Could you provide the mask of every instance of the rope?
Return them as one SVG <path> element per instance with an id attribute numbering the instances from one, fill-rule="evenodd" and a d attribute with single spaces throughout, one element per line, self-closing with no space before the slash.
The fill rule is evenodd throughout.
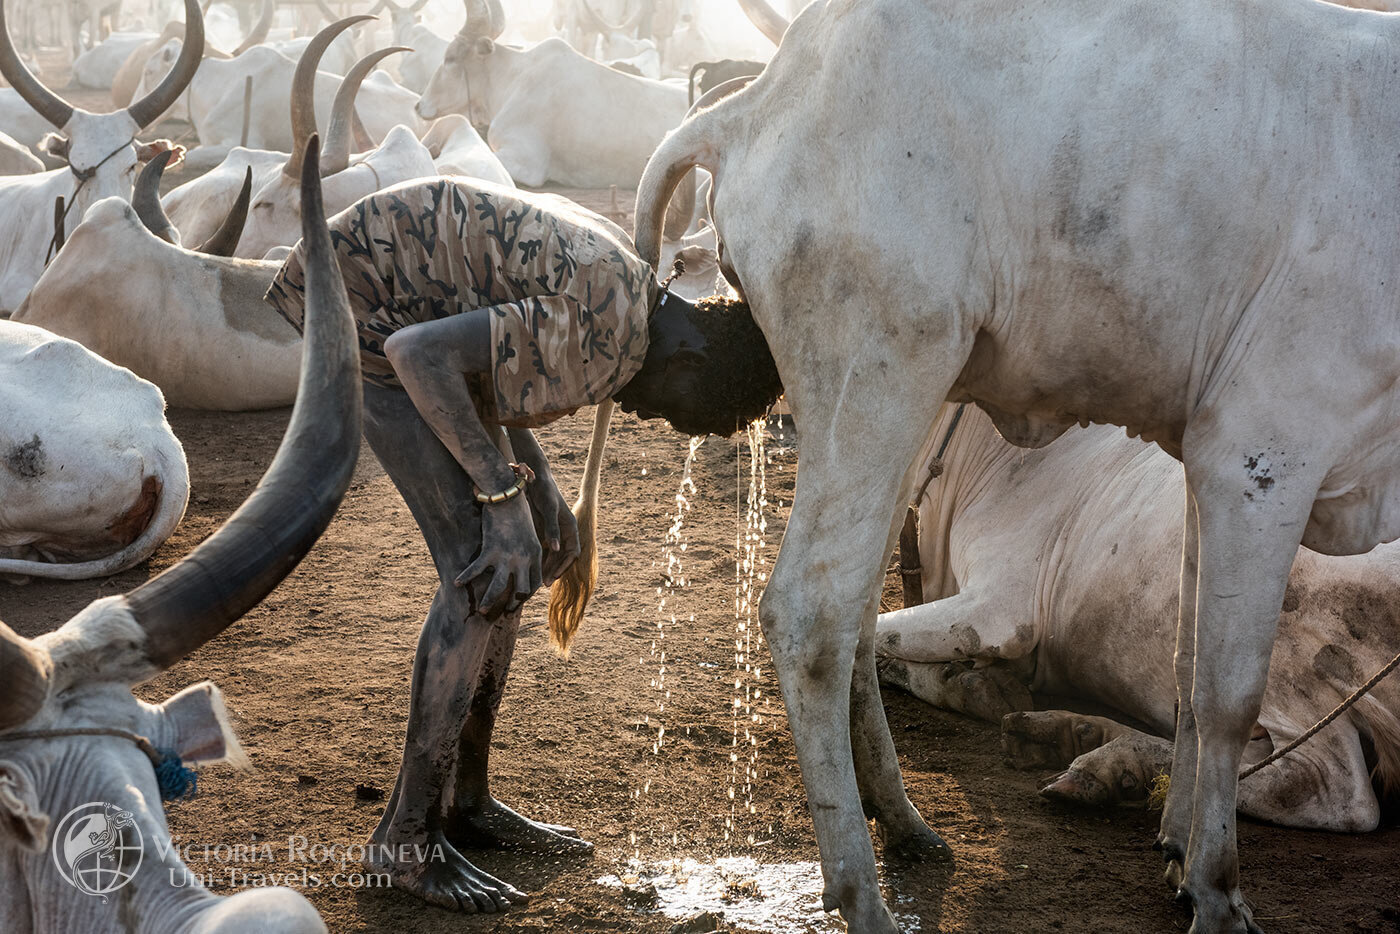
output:
<path id="1" fill-rule="evenodd" d="M 26 740 L 60 738 L 79 736 L 111 736 L 131 741 L 151 761 L 162 801 L 172 801 L 193 797 L 197 789 L 197 777 L 193 769 L 184 766 L 180 756 L 174 750 L 159 750 L 144 736 L 118 728 L 92 727 L 22 731 L 0 735 L 0 743 Z"/>
<path id="2" fill-rule="evenodd" d="M 106 163 L 135 143 L 135 135 L 126 142 L 111 152 L 91 168 L 81 171 L 73 167 L 70 162 L 69 169 L 78 181 L 59 220 L 55 225 L 55 231 L 49 243 L 44 262 L 46 267 L 62 244 L 58 242 L 59 228 L 65 229 L 68 215 L 77 203 L 78 196 L 86 185 Z"/>
<path id="3" fill-rule="evenodd" d="M 1370 679 L 1356 690 L 1330 713 L 1308 730 L 1280 749 L 1276 750 L 1264 759 L 1239 773 L 1239 781 L 1249 777 L 1296 749 L 1346 712 L 1388 675 L 1400 666 L 1400 655 L 1397 655 Z"/>

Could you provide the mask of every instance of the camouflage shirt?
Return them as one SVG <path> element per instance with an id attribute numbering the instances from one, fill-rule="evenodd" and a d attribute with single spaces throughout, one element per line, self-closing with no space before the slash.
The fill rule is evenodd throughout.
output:
<path id="1" fill-rule="evenodd" d="M 611 396 L 640 370 L 647 347 L 647 317 L 661 290 L 650 267 L 634 253 L 629 237 L 613 223 L 558 196 L 520 191 L 461 177 L 406 182 L 366 197 L 330 220 L 331 236 L 357 326 L 364 379 L 383 387 L 402 388 L 382 347 L 389 335 L 409 325 L 482 308 L 491 308 L 492 386 L 472 386 L 483 420 L 515 427 L 539 426 Z M 298 243 L 275 278 L 266 299 L 300 332 L 304 310 L 303 247 Z"/>

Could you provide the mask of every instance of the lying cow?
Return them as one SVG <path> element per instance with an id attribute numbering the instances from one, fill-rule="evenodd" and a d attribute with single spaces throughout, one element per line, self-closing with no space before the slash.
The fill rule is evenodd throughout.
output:
<path id="1" fill-rule="evenodd" d="M 467 0 L 467 19 L 417 105 L 418 115 L 427 121 L 452 113 L 464 113 L 474 125 L 489 126 L 487 141 L 517 184 L 538 188 L 547 182 L 583 188 L 635 188 L 651 152 L 666 132 L 678 124 L 687 111 L 686 92 L 680 87 L 619 72 L 581 55 L 561 39 L 549 39 L 523 50 L 495 42 L 506 24 L 499 0 Z"/>
<path id="2" fill-rule="evenodd" d="M 173 533 L 183 515 L 190 491 L 185 455 L 164 416 L 165 401 L 156 387 L 76 343 L 29 324 L 0 320 L 0 499 L 0 578 L 25 579 L 29 577 L 75 579 L 108 576 L 142 562 Z"/>
<path id="3" fill-rule="evenodd" d="M 1092 700 L 1125 713 L 1164 737 L 1172 735 L 1177 694 L 1172 666 L 1180 580 L 1172 568 L 1181 545 L 1181 506 L 1185 493 L 1181 465 L 1157 448 L 1129 438 L 1111 425 L 1072 430 L 1045 448 L 1029 453 L 1002 440 L 986 415 L 969 406 L 958 423 L 942 461 L 943 473 L 930 483 L 919 507 L 919 561 L 927 609 L 881 614 L 875 635 L 883 682 L 908 690 L 928 702 L 1002 723 L 1013 760 L 1037 767 L 1070 767 L 1044 793 L 1094 804 L 1144 800 L 1154 777 L 1170 766 L 1170 741 L 1063 711 L 1001 717 L 1029 707 L 1027 691 Z M 1244 760 L 1249 765 L 1302 734 L 1400 650 L 1400 545 L 1342 559 L 1300 549 L 1293 567 L 1264 698 Z M 1250 816 L 1289 826 L 1333 831 L 1369 831 L 1381 816 L 1372 778 L 1383 787 L 1400 787 L 1400 679 L 1383 681 L 1350 715 L 1240 784 L 1239 809 Z M 947 436 L 954 407 L 946 406 L 931 437 Z M 931 450 L 919 470 L 927 478 Z"/>
<path id="4" fill-rule="evenodd" d="M 288 110 L 297 61 L 268 46 L 257 46 L 228 61 L 205 59 L 188 90 L 170 109 L 171 116 L 188 120 L 194 126 L 201 145 L 192 152 L 192 166 L 204 167 L 215 164 L 237 145 L 291 153 L 294 139 L 283 116 Z M 404 124 L 417 131 L 420 123 L 413 113 L 417 94 L 395 83 L 387 74 L 379 72 L 366 79 L 357 108 L 371 140 L 382 140 L 394 126 Z M 182 51 L 182 43 L 174 38 L 149 59 L 137 92 L 141 93 Z M 342 76 L 319 70 L 314 81 L 317 107 L 328 114 Z M 349 17 L 351 24 L 367 21 L 371 16 Z M 251 97 L 245 96 L 247 78 L 252 80 Z M 249 118 L 245 142 L 244 125 L 245 105 Z"/>
<path id="5" fill-rule="evenodd" d="M 1299 544 L 1328 555 L 1361 554 L 1400 536 L 1400 337 L 1391 270 L 1400 267 L 1400 193 L 1391 170 L 1400 142 L 1393 83 L 1400 18 L 1304 0 L 1213 0 L 1026 3 L 869 0 L 809 5 L 787 30 L 773 59 L 753 84 L 690 119 L 659 146 L 639 187 L 636 242 L 643 259 L 657 261 L 662 213 L 672 187 L 695 165 L 714 172 L 712 211 L 724 264 L 770 343 L 803 443 L 803 461 L 786 537 L 760 612 L 779 676 L 824 863 L 825 901 L 863 934 L 897 929 L 881 900 L 866 816 L 878 819 L 887 847 L 940 856 L 949 852 L 907 799 L 878 694 L 873 638 L 883 573 L 915 482 L 914 463 L 942 400 L 976 401 L 1013 444 L 1042 447 L 1078 421 L 1120 424 L 1183 461 L 1186 482 L 1182 593 L 1175 671 L 1180 713 L 1160 840 L 1170 883 L 1195 910 L 1194 934 L 1256 931 L 1240 887 L 1235 827 L 1239 765 L 1257 722 L 1281 606 Z M 907 611 L 937 617 L 936 605 Z"/>
<path id="6" fill-rule="evenodd" d="M 210 641 L 264 598 L 297 564 L 329 522 L 353 474 L 360 437 L 360 380 L 357 343 L 316 194 L 318 180 L 313 171 L 306 180 L 309 308 L 303 379 L 286 437 L 266 475 L 236 516 L 179 563 L 126 595 L 98 599 L 55 631 L 27 640 L 0 623 L 0 895 L 7 934 L 169 930 L 201 934 L 308 934 L 327 930 L 304 896 L 287 888 L 251 888 L 223 898 L 212 895 L 184 865 L 170 839 L 160 795 L 183 790 L 158 781 L 153 765 L 175 757 L 189 763 L 241 759 L 220 694 L 210 682 L 196 685 L 155 706 L 142 702 L 131 691 Z M 109 847 L 105 863 L 92 848 L 104 839 L 54 838 L 73 815 L 95 801 L 101 806 L 88 825 L 110 819 L 104 829 L 128 831 L 127 846 L 139 832 L 142 859 Z M 133 875 L 113 896 L 95 897 L 64 880 L 96 866 Z"/>
<path id="7" fill-rule="evenodd" d="M 68 240 L 13 318 L 69 337 L 158 385 L 173 405 L 233 411 L 283 406 L 294 400 L 302 348 L 296 331 L 261 301 L 279 264 L 232 259 L 184 248 L 171 241 L 178 240 L 155 195 L 163 162 L 156 162 L 138 182 L 136 201 L 143 206 L 144 221 L 134 206 L 116 198 L 97 204 Z M 219 235 L 199 247 L 229 253 L 242 232 L 237 203 Z M 243 213 L 246 209 L 252 180 L 245 175 Z"/>
<path id="8" fill-rule="evenodd" d="M 45 262 L 52 253 L 53 207 L 58 198 L 64 198 L 69 228 L 79 223 L 89 206 L 107 196 L 129 197 L 137 163 L 170 146 L 165 140 L 147 144 L 136 141 L 137 134 L 154 121 L 184 89 L 194 75 L 203 43 L 202 19 L 197 0 L 183 0 L 191 37 L 190 51 L 176 59 L 170 73 L 146 95 L 127 108 L 110 114 L 92 114 L 76 108 L 45 87 L 21 62 L 9 36 L 4 13 L 4 1 L 0 0 L 0 72 L 13 86 L 16 93 L 61 134 L 48 138 L 46 148 L 65 162 L 67 167 L 48 172 L 0 178 L 0 202 L 5 206 L 5 217 L 0 229 L 0 313 L 16 309 L 44 269 Z"/>
<path id="9" fill-rule="evenodd" d="M 382 142 L 370 151 L 351 157 L 355 102 L 363 80 L 382 58 L 405 50 L 392 48 L 375 52 L 356 63 L 339 88 L 333 107 L 321 168 L 324 199 L 328 210 L 337 213 L 377 190 L 405 181 L 437 174 L 431 154 L 408 127 L 400 125 L 391 129 Z M 261 258 L 274 248 L 293 245 L 299 237 L 301 200 L 299 190 L 301 167 L 295 157 L 254 193 L 249 224 L 233 255 L 248 258 Z M 300 152 L 316 127 L 314 94 L 315 62 L 323 45 L 352 20 L 344 20 L 321 31 L 296 68 L 291 99 L 291 121 L 294 137 L 293 152 Z"/>
<path id="10" fill-rule="evenodd" d="M 470 176 L 508 187 L 514 187 L 514 181 L 494 153 L 464 115 L 454 114 L 436 120 L 421 141 L 432 157 L 437 174 Z"/>

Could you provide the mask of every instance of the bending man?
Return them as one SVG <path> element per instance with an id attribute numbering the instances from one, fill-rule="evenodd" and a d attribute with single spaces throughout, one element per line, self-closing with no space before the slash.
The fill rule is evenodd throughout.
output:
<path id="1" fill-rule="evenodd" d="M 365 436 L 414 516 L 435 562 L 440 584 L 421 634 L 414 663 L 409 724 L 399 778 L 372 842 L 377 854 L 441 851 L 443 858 L 407 864 L 379 855 L 369 867 L 430 902 L 465 911 L 498 911 L 526 896 L 473 866 L 458 851 L 469 845 L 509 846 L 552 852 L 590 850 L 572 829 L 527 820 L 491 796 L 487 772 L 490 740 L 514 648 L 521 607 L 540 585 L 557 581 L 549 613 L 551 637 L 563 652 L 582 616 L 596 573 L 591 517 L 611 400 L 646 417 L 666 417 L 682 433 L 726 433 L 762 414 L 781 392 L 775 366 L 759 329 L 742 303 L 710 299 L 696 306 L 668 293 L 617 226 L 561 198 L 446 178 L 411 182 L 373 194 L 330 220 L 332 238 L 358 326 L 365 391 Z M 577 519 L 560 494 L 530 429 L 592 404 L 600 404 Z M 267 299 L 299 329 L 304 301 L 302 247 L 297 246 L 274 281 Z"/>

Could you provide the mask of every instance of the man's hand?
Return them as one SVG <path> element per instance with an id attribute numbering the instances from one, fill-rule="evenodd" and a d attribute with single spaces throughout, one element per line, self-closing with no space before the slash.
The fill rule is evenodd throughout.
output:
<path id="1" fill-rule="evenodd" d="M 538 539 L 543 548 L 542 577 L 544 586 L 552 585 L 579 556 L 580 547 L 577 523 L 572 511 L 561 495 L 551 475 L 547 471 L 537 473 L 537 479 L 526 488 Z"/>
<path id="2" fill-rule="evenodd" d="M 541 546 L 533 527 L 530 508 L 525 496 L 518 496 L 500 503 L 484 505 L 482 511 L 482 549 L 477 559 L 455 579 L 456 586 L 468 588 L 477 613 L 487 620 L 493 620 L 503 614 L 516 612 L 541 585 Z"/>

